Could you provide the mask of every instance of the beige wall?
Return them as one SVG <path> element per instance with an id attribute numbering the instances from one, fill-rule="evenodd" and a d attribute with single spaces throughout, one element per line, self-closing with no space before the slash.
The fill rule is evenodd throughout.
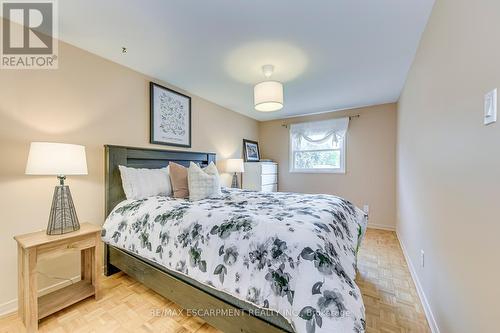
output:
<path id="1" fill-rule="evenodd" d="M 500 275 L 500 221 L 498 210 L 500 195 L 500 123 L 483 126 L 483 95 L 500 85 L 500 2 L 495 0 L 472 1 L 468 0 L 438 0 L 424 35 L 399 103 L 398 122 L 398 229 L 441 332 L 498 332 L 500 285 L 498 279 Z M 425 268 L 420 268 L 420 249 L 425 250 Z"/>
<path id="2" fill-rule="evenodd" d="M 334 194 L 348 199 L 362 209 L 364 204 L 370 205 L 370 222 L 372 226 L 395 228 L 395 159 L 396 137 L 396 119 L 397 113 L 395 104 L 383 105 L 345 111 L 340 111 L 310 116 L 263 122 L 259 126 L 259 134 L 261 154 L 265 158 L 271 158 L 279 163 L 279 191 Z M 293 123 L 326 119 L 360 114 L 360 118 L 353 118 L 349 125 L 346 154 L 346 174 L 314 174 L 290 173 L 288 164 L 289 156 L 289 130 L 280 125 L 284 122 L 289 124 Z"/>
<path id="3" fill-rule="evenodd" d="M 151 78 L 67 44 L 61 43 L 59 69 L 27 71 L 15 70 L 0 70 L 0 262 L 2 269 L 0 276 L 0 310 L 11 307 L 13 303 L 4 304 L 16 298 L 16 248 L 13 235 L 41 229 L 46 226 L 54 186 L 56 182 L 55 177 L 38 177 L 23 175 L 30 141 L 50 141 L 82 144 L 87 147 L 89 176 L 68 177 L 80 220 L 101 224 L 104 218 L 104 144 L 115 144 L 132 146 L 149 147 L 149 82 Z M 192 95 L 192 150 L 215 152 L 218 158 L 241 157 L 242 138 L 258 139 L 258 122 Z M 77 266 L 70 260 L 62 260 L 40 266 L 41 271 L 57 276 L 70 277 L 77 275 Z M 40 285 L 45 286 L 59 281 L 43 279 Z M 225 174 L 224 181 L 230 184 L 230 176 Z M 163 146 L 155 146 L 156 148 L 175 149 Z"/>

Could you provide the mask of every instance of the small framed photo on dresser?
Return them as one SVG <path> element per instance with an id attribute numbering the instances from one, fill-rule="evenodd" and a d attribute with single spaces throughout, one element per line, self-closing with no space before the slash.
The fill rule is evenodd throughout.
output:
<path id="1" fill-rule="evenodd" d="M 150 143 L 191 148 L 191 97 L 175 91 L 150 81 Z"/>
<path id="2" fill-rule="evenodd" d="M 244 161 L 247 162 L 259 162 L 260 160 L 260 154 L 259 149 L 258 142 L 245 139 L 243 139 L 243 143 Z"/>

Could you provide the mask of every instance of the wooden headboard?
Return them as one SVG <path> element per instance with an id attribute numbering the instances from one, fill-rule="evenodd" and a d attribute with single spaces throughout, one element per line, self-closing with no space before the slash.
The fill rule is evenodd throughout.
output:
<path id="1" fill-rule="evenodd" d="M 212 153 L 207 153 L 152 149 L 105 145 L 105 206 L 106 216 L 108 216 L 112 210 L 117 204 L 126 199 L 122 186 L 121 178 L 118 166 L 120 165 L 137 168 L 146 168 L 153 169 L 166 167 L 171 161 L 188 167 L 190 162 L 194 162 L 202 166 L 206 166 L 211 162 L 216 162 L 216 154 Z"/>

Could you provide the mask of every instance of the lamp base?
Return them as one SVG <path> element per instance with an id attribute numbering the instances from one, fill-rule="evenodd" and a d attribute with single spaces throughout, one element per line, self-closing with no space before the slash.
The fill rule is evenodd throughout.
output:
<path id="1" fill-rule="evenodd" d="M 238 179 L 237 175 L 238 174 L 234 173 L 232 179 L 232 183 L 231 188 L 239 188 Z"/>
<path id="2" fill-rule="evenodd" d="M 55 187 L 54 195 L 47 228 L 46 233 L 49 235 L 57 235 L 64 234 L 69 232 L 76 231 L 80 229 L 79 221 L 78 220 L 70 191 L 69 186 L 65 185 L 60 185 Z"/>

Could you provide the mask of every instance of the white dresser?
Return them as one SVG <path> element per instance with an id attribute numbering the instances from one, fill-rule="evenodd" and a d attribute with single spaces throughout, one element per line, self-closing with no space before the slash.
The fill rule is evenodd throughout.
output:
<path id="1" fill-rule="evenodd" d="M 244 165 L 244 172 L 242 176 L 242 185 L 243 189 L 247 189 L 252 190 L 266 192 L 276 192 L 278 189 L 278 164 L 274 162 L 246 162 Z"/>

